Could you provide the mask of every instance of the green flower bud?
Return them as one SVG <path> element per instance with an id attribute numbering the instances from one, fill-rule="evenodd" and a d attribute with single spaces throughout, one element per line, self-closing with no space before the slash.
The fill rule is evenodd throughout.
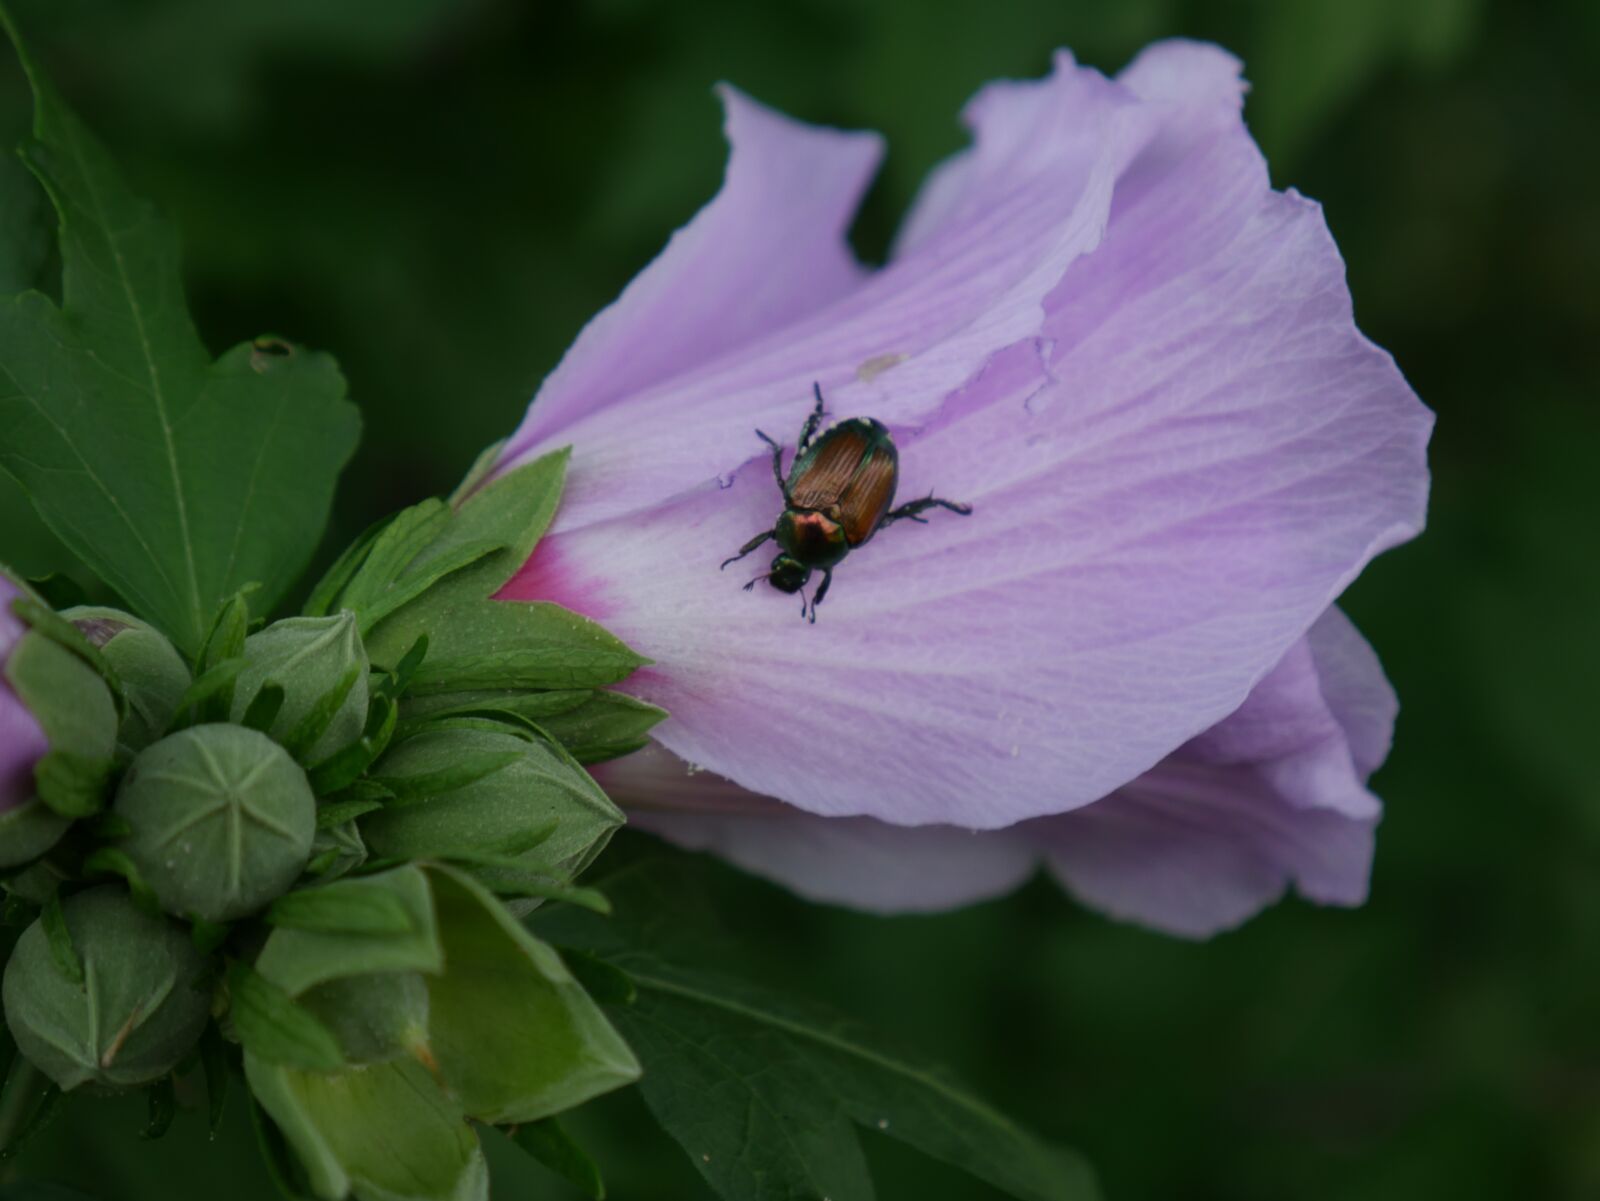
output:
<path id="1" fill-rule="evenodd" d="M 112 608 L 83 606 L 67 610 L 62 613 L 99 649 L 115 670 L 128 704 L 118 734 L 118 752 L 127 759 L 160 737 L 166 730 L 192 680 L 191 672 L 176 648 L 155 628 L 127 613 Z"/>
<path id="2" fill-rule="evenodd" d="M 289 888 L 306 866 L 315 833 L 315 801 L 304 771 L 283 748 L 261 733 L 241 726 L 201 725 L 164 738 L 138 755 L 124 778 L 113 807 L 129 823 L 132 832 L 119 844 L 168 912 L 220 923 L 254 912 Z"/>
<path id="3" fill-rule="evenodd" d="M 313 765 L 360 738 L 366 722 L 369 699 L 368 674 L 370 667 L 354 613 L 347 611 L 332 617 L 282 619 L 246 639 L 244 649 L 247 666 L 235 682 L 231 720 L 241 721 L 263 686 L 275 685 L 283 689 L 284 701 L 266 732 L 289 747 L 301 762 Z"/>
<path id="4" fill-rule="evenodd" d="M 569 878 L 587 866 L 626 819 L 581 767 L 555 744 L 515 733 L 503 724 L 455 720 L 431 726 L 391 748 L 373 769 L 373 778 L 395 792 L 397 799 L 360 819 L 361 832 L 374 856 L 419 858 L 457 853 L 520 856 L 552 874 Z"/>
<path id="5" fill-rule="evenodd" d="M 117 716 L 111 693 L 99 673 L 76 655 L 38 631 L 26 630 L 14 642 L 0 667 L 0 710 L 20 711 L 32 721 L 26 735 L 30 743 L 42 733 L 42 740 L 29 756 L 45 753 L 35 764 L 35 771 L 43 770 L 51 755 L 64 756 L 91 769 L 102 762 L 108 768 L 116 746 Z M 71 821 L 24 790 L 20 802 L 7 795 L 13 785 L 5 781 L 0 790 L 0 869 L 22 865 L 50 850 L 67 828 Z M 12 729 L 10 714 L 4 713 L 4 736 L 22 741 L 24 732 Z M 15 786 L 25 790 L 29 781 L 24 774 Z"/>
<path id="6" fill-rule="evenodd" d="M 90 1082 L 112 1087 L 130 1087 L 154 1081 L 175 1067 L 196 1044 L 210 1013 L 210 997 L 204 986 L 205 964 L 186 932 L 168 920 L 139 911 L 121 885 L 104 885 L 70 896 L 61 905 L 65 929 L 51 938 L 42 919 L 34 922 L 20 936 L 5 971 L 3 990 L 6 1023 L 22 1053 L 65 1091 Z"/>

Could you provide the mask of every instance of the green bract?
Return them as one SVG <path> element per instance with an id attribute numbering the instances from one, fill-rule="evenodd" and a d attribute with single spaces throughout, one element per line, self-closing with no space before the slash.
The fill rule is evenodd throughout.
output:
<path id="1" fill-rule="evenodd" d="M 101 676 L 77 655 L 35 629 L 18 640 L 3 668 L 5 680 L 30 710 L 47 737 L 51 750 L 34 770 L 41 794 L 0 816 L 0 869 L 23 864 L 50 849 L 65 831 L 73 816 L 84 816 L 100 806 L 100 795 L 116 746 L 117 715 L 110 691 Z"/>
<path id="2" fill-rule="evenodd" d="M 64 1090 L 90 1082 L 123 1088 L 153 1081 L 175 1067 L 193 1048 L 209 1016 L 210 998 L 204 987 L 204 963 L 185 932 L 164 918 L 141 912 L 120 885 L 103 885 L 69 897 L 61 905 L 67 939 L 51 939 L 42 918 L 27 928 L 19 939 L 3 977 L 6 1023 L 22 1052 Z"/>
<path id="3" fill-rule="evenodd" d="M 574 875 L 595 858 L 625 818 L 587 773 L 558 746 L 535 734 L 498 723 L 463 719 L 441 720 L 392 747 L 373 769 L 373 778 L 396 794 L 394 800 L 359 821 L 362 833 L 373 854 L 389 857 L 447 856 L 452 854 L 514 856 L 564 878 Z"/>
<path id="4" fill-rule="evenodd" d="M 80 606 L 63 613 L 102 654 L 116 672 L 126 703 L 117 738 L 119 755 L 130 757 L 164 734 L 193 678 L 190 670 L 171 642 L 153 627 L 130 614 L 112 608 Z"/>
<path id="5" fill-rule="evenodd" d="M 368 676 L 369 666 L 354 614 L 348 611 L 333 616 L 290 618 L 275 623 L 244 640 L 245 667 L 235 681 L 231 719 L 241 722 L 264 686 L 276 686 L 284 692 L 281 705 L 265 731 L 287 746 L 303 763 L 314 764 L 360 738 L 365 725 L 369 700 Z"/>
<path id="6" fill-rule="evenodd" d="M 290 887 L 306 866 L 315 830 L 315 801 L 305 774 L 284 749 L 261 733 L 238 726 L 207 724 L 171 735 L 138 755 L 115 797 L 114 811 L 128 823 L 131 832 L 119 845 L 168 912 L 221 923 L 253 912 Z"/>
<path id="7" fill-rule="evenodd" d="M 257 971 L 335 1039 L 348 1066 L 332 1071 L 310 1071 L 294 1062 L 294 1047 L 279 1039 L 245 1041 L 245 1066 L 252 1090 L 294 1150 L 316 1195 L 333 1201 L 352 1193 L 363 1201 L 463 1201 L 487 1196 L 484 1159 L 468 1119 L 499 1123 L 536 1120 L 636 1079 L 639 1070 L 631 1053 L 555 953 L 516 922 L 494 896 L 468 876 L 450 869 L 410 866 L 292 894 L 267 913 L 276 928 L 257 960 Z"/>

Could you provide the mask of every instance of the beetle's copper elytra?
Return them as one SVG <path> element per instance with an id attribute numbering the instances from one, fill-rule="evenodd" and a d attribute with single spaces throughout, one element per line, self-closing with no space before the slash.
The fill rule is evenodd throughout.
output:
<path id="1" fill-rule="evenodd" d="M 747 591 L 763 578 L 780 591 L 792 594 L 802 589 L 815 569 L 823 571 L 823 579 L 809 604 L 802 595 L 802 616 L 815 623 L 817 608 L 829 590 L 834 568 L 853 550 L 867 543 L 879 529 L 901 519 L 925 522 L 922 512 L 938 506 L 962 515 L 971 514 L 971 506 L 930 496 L 891 510 L 898 481 L 898 452 L 886 427 L 874 418 L 849 418 L 820 431 L 825 412 L 820 386 L 814 383 L 815 405 L 803 428 L 792 467 L 785 477 L 782 446 L 762 431 L 756 433 L 772 450 L 773 471 L 786 505 L 773 528 L 754 537 L 721 567 L 740 560 L 771 538 L 782 548 L 767 573 L 744 585 Z"/>

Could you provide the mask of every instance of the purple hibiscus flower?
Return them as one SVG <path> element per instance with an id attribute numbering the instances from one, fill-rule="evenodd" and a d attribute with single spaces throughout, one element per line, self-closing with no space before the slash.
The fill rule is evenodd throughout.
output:
<path id="1" fill-rule="evenodd" d="M 26 627 L 11 610 L 12 603 L 22 594 L 12 582 L 0 573 L 0 812 L 5 812 L 32 798 L 35 788 L 33 770 L 36 763 L 49 749 L 48 741 L 38 721 L 17 695 L 5 677 L 3 669 L 14 647 L 26 632 Z"/>
<path id="2" fill-rule="evenodd" d="M 1075 894 L 1117 915 L 1196 936 L 1239 922 L 1293 885 L 1316 902 L 1356 905 L 1365 897 L 1379 804 L 1364 782 L 1386 755 L 1396 706 L 1373 652 L 1332 603 L 1372 556 L 1421 530 L 1430 418 L 1389 358 L 1356 331 L 1340 258 L 1315 203 L 1274 189 L 1242 122 L 1239 63 L 1213 46 L 1172 42 L 1151 47 L 1114 81 L 1060 56 L 1048 79 L 987 86 L 966 110 L 975 145 L 933 173 L 882 270 L 859 266 L 842 236 L 881 151 L 876 136 L 805 127 L 726 90 L 730 159 L 722 191 L 578 338 L 503 451 L 503 467 L 570 443 L 569 489 L 550 533 L 502 596 L 554 600 L 597 619 L 656 662 L 628 687 L 670 711 L 651 749 L 598 771 L 638 824 L 689 846 L 713 850 L 810 896 L 892 911 L 951 905 L 1009 889 L 1042 862 Z M 888 425 L 901 451 L 901 497 L 937 494 L 972 503 L 975 513 L 892 527 L 841 565 L 818 624 L 801 625 L 794 599 L 716 569 L 782 507 L 754 427 L 794 437 L 817 381 L 835 417 L 872 416 Z"/>

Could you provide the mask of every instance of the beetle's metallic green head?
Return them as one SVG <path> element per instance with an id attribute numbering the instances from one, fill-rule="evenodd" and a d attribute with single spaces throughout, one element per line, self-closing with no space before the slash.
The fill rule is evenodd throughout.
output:
<path id="1" fill-rule="evenodd" d="M 768 577 L 771 586 L 782 592 L 791 594 L 799 591 L 809 580 L 812 569 L 787 553 L 783 553 L 774 558 Z"/>

